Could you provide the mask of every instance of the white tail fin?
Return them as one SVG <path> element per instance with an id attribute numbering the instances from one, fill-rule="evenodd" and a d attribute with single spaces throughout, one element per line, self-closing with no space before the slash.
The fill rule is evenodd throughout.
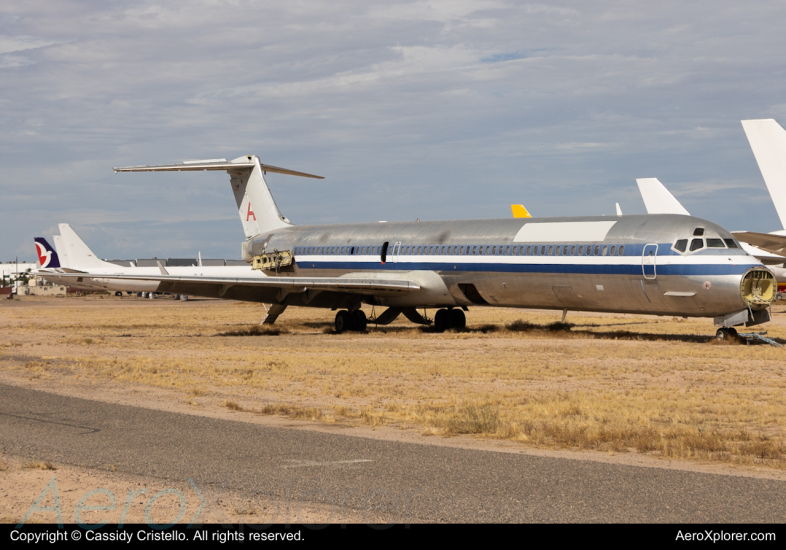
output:
<path id="1" fill-rule="evenodd" d="M 59 227 L 62 245 L 66 252 L 65 256 L 68 262 L 67 268 L 75 269 L 85 271 L 98 268 L 110 268 L 117 269 L 116 265 L 100 260 L 86 244 L 68 224 L 59 224 Z"/>
<path id="2" fill-rule="evenodd" d="M 665 187 L 657 178 L 642 178 L 636 180 L 646 207 L 648 214 L 674 214 L 691 215 L 681 204 Z"/>
<path id="3" fill-rule="evenodd" d="M 741 121 L 744 130 L 772 199 L 783 228 L 786 229 L 786 131 L 773 119 L 761 119 L 759 120 L 745 120 Z"/>
<path id="4" fill-rule="evenodd" d="M 229 173 L 233 193 L 235 197 L 241 222 L 247 239 L 292 225 L 290 221 L 281 214 L 264 179 L 264 173 L 271 172 L 320 179 L 324 179 L 323 177 L 262 164 L 256 155 L 249 155 L 229 161 L 222 159 L 214 159 L 202 161 L 190 161 L 175 165 L 139 166 L 113 169 L 118 172 L 155 171 L 189 171 L 224 170 Z"/>
<path id="5" fill-rule="evenodd" d="M 53 238 L 55 248 L 58 254 L 60 260 L 60 264 L 62 268 L 72 268 L 69 260 L 68 253 L 60 235 L 54 235 Z"/>
<path id="6" fill-rule="evenodd" d="M 623 214 L 620 206 L 619 203 L 615 203 L 616 209 L 616 215 L 618 216 L 622 216 Z"/>

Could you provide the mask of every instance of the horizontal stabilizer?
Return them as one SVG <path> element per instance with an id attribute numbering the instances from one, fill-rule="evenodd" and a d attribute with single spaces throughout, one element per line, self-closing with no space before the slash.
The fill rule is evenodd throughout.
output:
<path id="1" fill-rule="evenodd" d="M 657 178 L 640 178 L 636 179 L 648 214 L 671 214 L 690 215 L 689 213 L 665 187 Z"/>
<path id="2" fill-rule="evenodd" d="M 112 169 L 117 173 L 122 172 L 170 171 L 220 171 L 224 170 L 229 171 L 240 171 L 251 170 L 255 167 L 255 163 L 251 157 L 241 157 L 232 161 L 228 161 L 225 159 L 213 159 L 201 161 L 188 161 L 176 164 L 166 165 L 153 165 L 122 167 L 116 167 Z M 317 179 L 324 179 L 324 177 L 306 173 L 264 164 L 260 164 L 262 171 Z"/>

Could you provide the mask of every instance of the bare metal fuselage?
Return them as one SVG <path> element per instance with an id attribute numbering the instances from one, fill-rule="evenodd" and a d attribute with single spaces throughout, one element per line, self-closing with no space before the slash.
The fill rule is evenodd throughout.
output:
<path id="1" fill-rule="evenodd" d="M 253 256 L 276 250 L 292 251 L 295 262 L 277 275 L 294 277 L 395 278 L 412 280 L 421 290 L 407 293 L 393 290 L 361 297 L 339 292 L 281 291 L 236 286 L 225 291 L 223 297 L 276 303 L 283 305 L 339 308 L 352 306 L 359 301 L 393 307 L 499 306 L 706 317 L 720 316 L 750 308 L 740 291 L 743 279 L 750 270 L 764 270 L 762 264 L 739 248 L 728 247 L 733 240 L 731 233 L 711 222 L 690 216 L 669 215 L 483 220 L 330 225 L 326 226 L 291 226 L 253 239 L 247 248 Z M 705 246 L 693 252 L 681 253 L 672 248 L 677 239 L 704 239 Z M 201 293 L 180 283 L 161 283 L 159 291 Z M 722 239 L 724 247 L 709 248 L 709 239 Z"/>

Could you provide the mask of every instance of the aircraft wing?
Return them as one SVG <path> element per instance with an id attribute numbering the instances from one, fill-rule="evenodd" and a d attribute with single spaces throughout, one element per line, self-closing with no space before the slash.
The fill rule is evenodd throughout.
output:
<path id="1" fill-rule="evenodd" d="M 736 231 L 732 234 L 740 241 L 749 244 L 773 254 L 781 256 L 786 256 L 786 236 L 782 235 L 744 231 Z"/>
<path id="2" fill-rule="evenodd" d="M 222 297 L 228 288 L 240 287 L 298 292 L 309 290 L 331 291 L 367 295 L 389 292 L 413 292 L 421 289 L 414 281 L 403 279 L 379 279 L 362 274 L 366 277 L 339 277 L 335 278 L 315 277 L 287 277 L 275 276 L 248 278 L 211 277 L 193 276 L 178 276 L 158 274 L 144 275 L 114 274 L 69 273 L 58 276 L 65 278 L 84 278 L 122 280 L 157 281 L 174 290 L 181 285 L 193 288 L 202 288 L 210 295 L 210 290 L 218 288 L 224 290 L 218 294 Z M 168 292 L 170 288 L 159 288 L 160 292 Z"/>

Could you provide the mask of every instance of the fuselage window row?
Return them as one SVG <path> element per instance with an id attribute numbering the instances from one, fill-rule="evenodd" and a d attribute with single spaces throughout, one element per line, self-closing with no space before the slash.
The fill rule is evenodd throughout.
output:
<path id="1" fill-rule="evenodd" d="M 544 256 L 548 255 L 565 256 L 624 256 L 624 245 L 558 245 L 444 245 L 395 245 L 388 247 L 388 254 L 405 256 L 414 255 L 510 255 Z M 381 255 L 382 246 L 361 246 L 357 247 L 343 246 L 321 246 L 319 247 L 294 247 L 295 254 L 316 255 Z M 683 253 L 688 241 L 677 241 L 675 248 Z M 695 250 L 696 243 L 692 243 L 691 250 Z M 716 243 L 709 244 L 707 245 L 717 247 Z M 698 247 L 703 247 L 703 241 Z M 693 241 L 701 241 L 700 238 Z"/>

